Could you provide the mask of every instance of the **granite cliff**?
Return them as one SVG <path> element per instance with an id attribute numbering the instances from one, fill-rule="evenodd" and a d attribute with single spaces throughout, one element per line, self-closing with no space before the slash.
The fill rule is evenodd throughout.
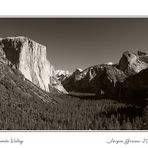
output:
<path id="1" fill-rule="evenodd" d="M 123 53 L 118 65 L 117 68 L 121 70 L 127 74 L 128 75 L 132 75 L 138 73 L 142 70 L 147 68 L 148 66 L 148 57 L 146 53 L 139 51 L 136 53 L 127 51 Z"/>
<path id="2" fill-rule="evenodd" d="M 68 77 L 65 78 L 62 82 L 62 83 L 64 87 L 67 91 L 72 92 L 90 93 L 96 93 L 98 97 L 102 94 L 101 93 L 111 96 L 112 95 L 116 92 L 116 85 L 118 82 L 122 82 L 125 80 L 126 76 L 123 71 L 120 70 L 116 68 L 116 65 L 100 64 L 102 65 L 98 65 L 92 66 L 82 71 L 79 71 L 77 70 L 72 74 Z"/>
<path id="3" fill-rule="evenodd" d="M 1 38 L 0 41 L 0 45 L 1 55 L 6 58 L 11 62 L 11 66 L 21 71 L 21 72 L 24 76 L 26 78 L 42 89 L 46 91 L 50 92 L 49 85 L 56 87 L 60 89 L 60 91 L 66 92 L 64 88 L 62 86 L 58 81 L 55 76 L 55 71 L 53 65 L 47 60 L 46 55 L 46 47 L 26 37 L 9 37 L 5 38 Z M 58 86 L 56 85 L 60 85 L 60 87 Z"/>

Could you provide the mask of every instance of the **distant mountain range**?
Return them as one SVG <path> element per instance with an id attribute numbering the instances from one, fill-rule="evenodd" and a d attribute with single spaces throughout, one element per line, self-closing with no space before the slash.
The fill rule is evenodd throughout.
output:
<path id="1" fill-rule="evenodd" d="M 123 53 L 121 58 L 117 64 L 114 64 L 110 62 L 109 63 L 92 66 L 82 71 L 78 69 L 77 69 L 70 75 L 63 75 L 61 81 L 64 87 L 68 92 L 89 93 L 95 93 L 98 97 L 99 98 L 103 97 L 123 99 L 123 98 L 144 97 L 148 97 L 148 55 L 141 51 L 136 52 L 138 53 L 129 52 L 131 51 L 127 51 Z M 146 75 L 147 72 L 147 77 Z"/>

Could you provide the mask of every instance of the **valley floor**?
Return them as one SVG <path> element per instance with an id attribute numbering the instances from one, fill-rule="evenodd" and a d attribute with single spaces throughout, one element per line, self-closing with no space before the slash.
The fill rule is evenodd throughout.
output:
<path id="1" fill-rule="evenodd" d="M 68 96 L 62 95 L 64 96 L 56 96 L 61 99 L 61 102 L 56 104 L 46 103 L 42 101 L 34 99 L 30 100 L 26 97 L 15 101 L 15 98 L 10 98 L 4 99 L 0 98 L 0 129 L 3 130 L 142 130 L 145 120 L 143 116 L 143 108 L 125 104 L 121 102 L 106 99 L 98 100 L 92 98 L 90 99 L 84 99 L 86 98 L 81 99 L 76 97 Z"/>

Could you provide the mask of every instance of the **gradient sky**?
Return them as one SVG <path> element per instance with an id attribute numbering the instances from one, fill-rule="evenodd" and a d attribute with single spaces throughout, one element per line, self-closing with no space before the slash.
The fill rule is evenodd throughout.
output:
<path id="1" fill-rule="evenodd" d="M 47 48 L 47 57 L 52 64 L 54 65 L 55 69 L 59 69 L 68 70 L 72 72 L 77 68 L 81 68 L 84 69 L 88 67 L 93 65 L 100 64 L 112 61 L 113 62 L 118 62 L 123 52 L 127 50 L 137 51 L 138 50 L 148 52 L 148 19 L 117 19 L 119 18 L 113 19 L 104 19 L 98 18 L 84 19 L 80 18 L 74 19 L 75 18 L 69 19 L 58 18 L 54 19 L 53 18 L 31 19 L 4 19 L 0 18 L 0 37 L 15 36 L 25 36 L 30 38 L 41 44 L 45 45 Z"/>

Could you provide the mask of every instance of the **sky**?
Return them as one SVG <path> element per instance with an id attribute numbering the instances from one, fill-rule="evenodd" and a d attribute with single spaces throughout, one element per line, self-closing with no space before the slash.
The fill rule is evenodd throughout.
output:
<path id="1" fill-rule="evenodd" d="M 148 19 L 141 19 L 121 18 L 123 19 L 115 18 L 54 18 L 31 18 L 27 19 L 13 18 L 0 18 L 0 38 L 11 36 L 25 36 L 37 42 L 46 46 L 47 50 L 47 58 L 56 69 L 68 70 L 72 72 L 77 68 L 85 69 L 90 66 L 110 62 L 118 63 L 121 57 L 123 52 L 128 50 L 137 52 L 136 51 L 140 50 L 148 53 Z"/>

